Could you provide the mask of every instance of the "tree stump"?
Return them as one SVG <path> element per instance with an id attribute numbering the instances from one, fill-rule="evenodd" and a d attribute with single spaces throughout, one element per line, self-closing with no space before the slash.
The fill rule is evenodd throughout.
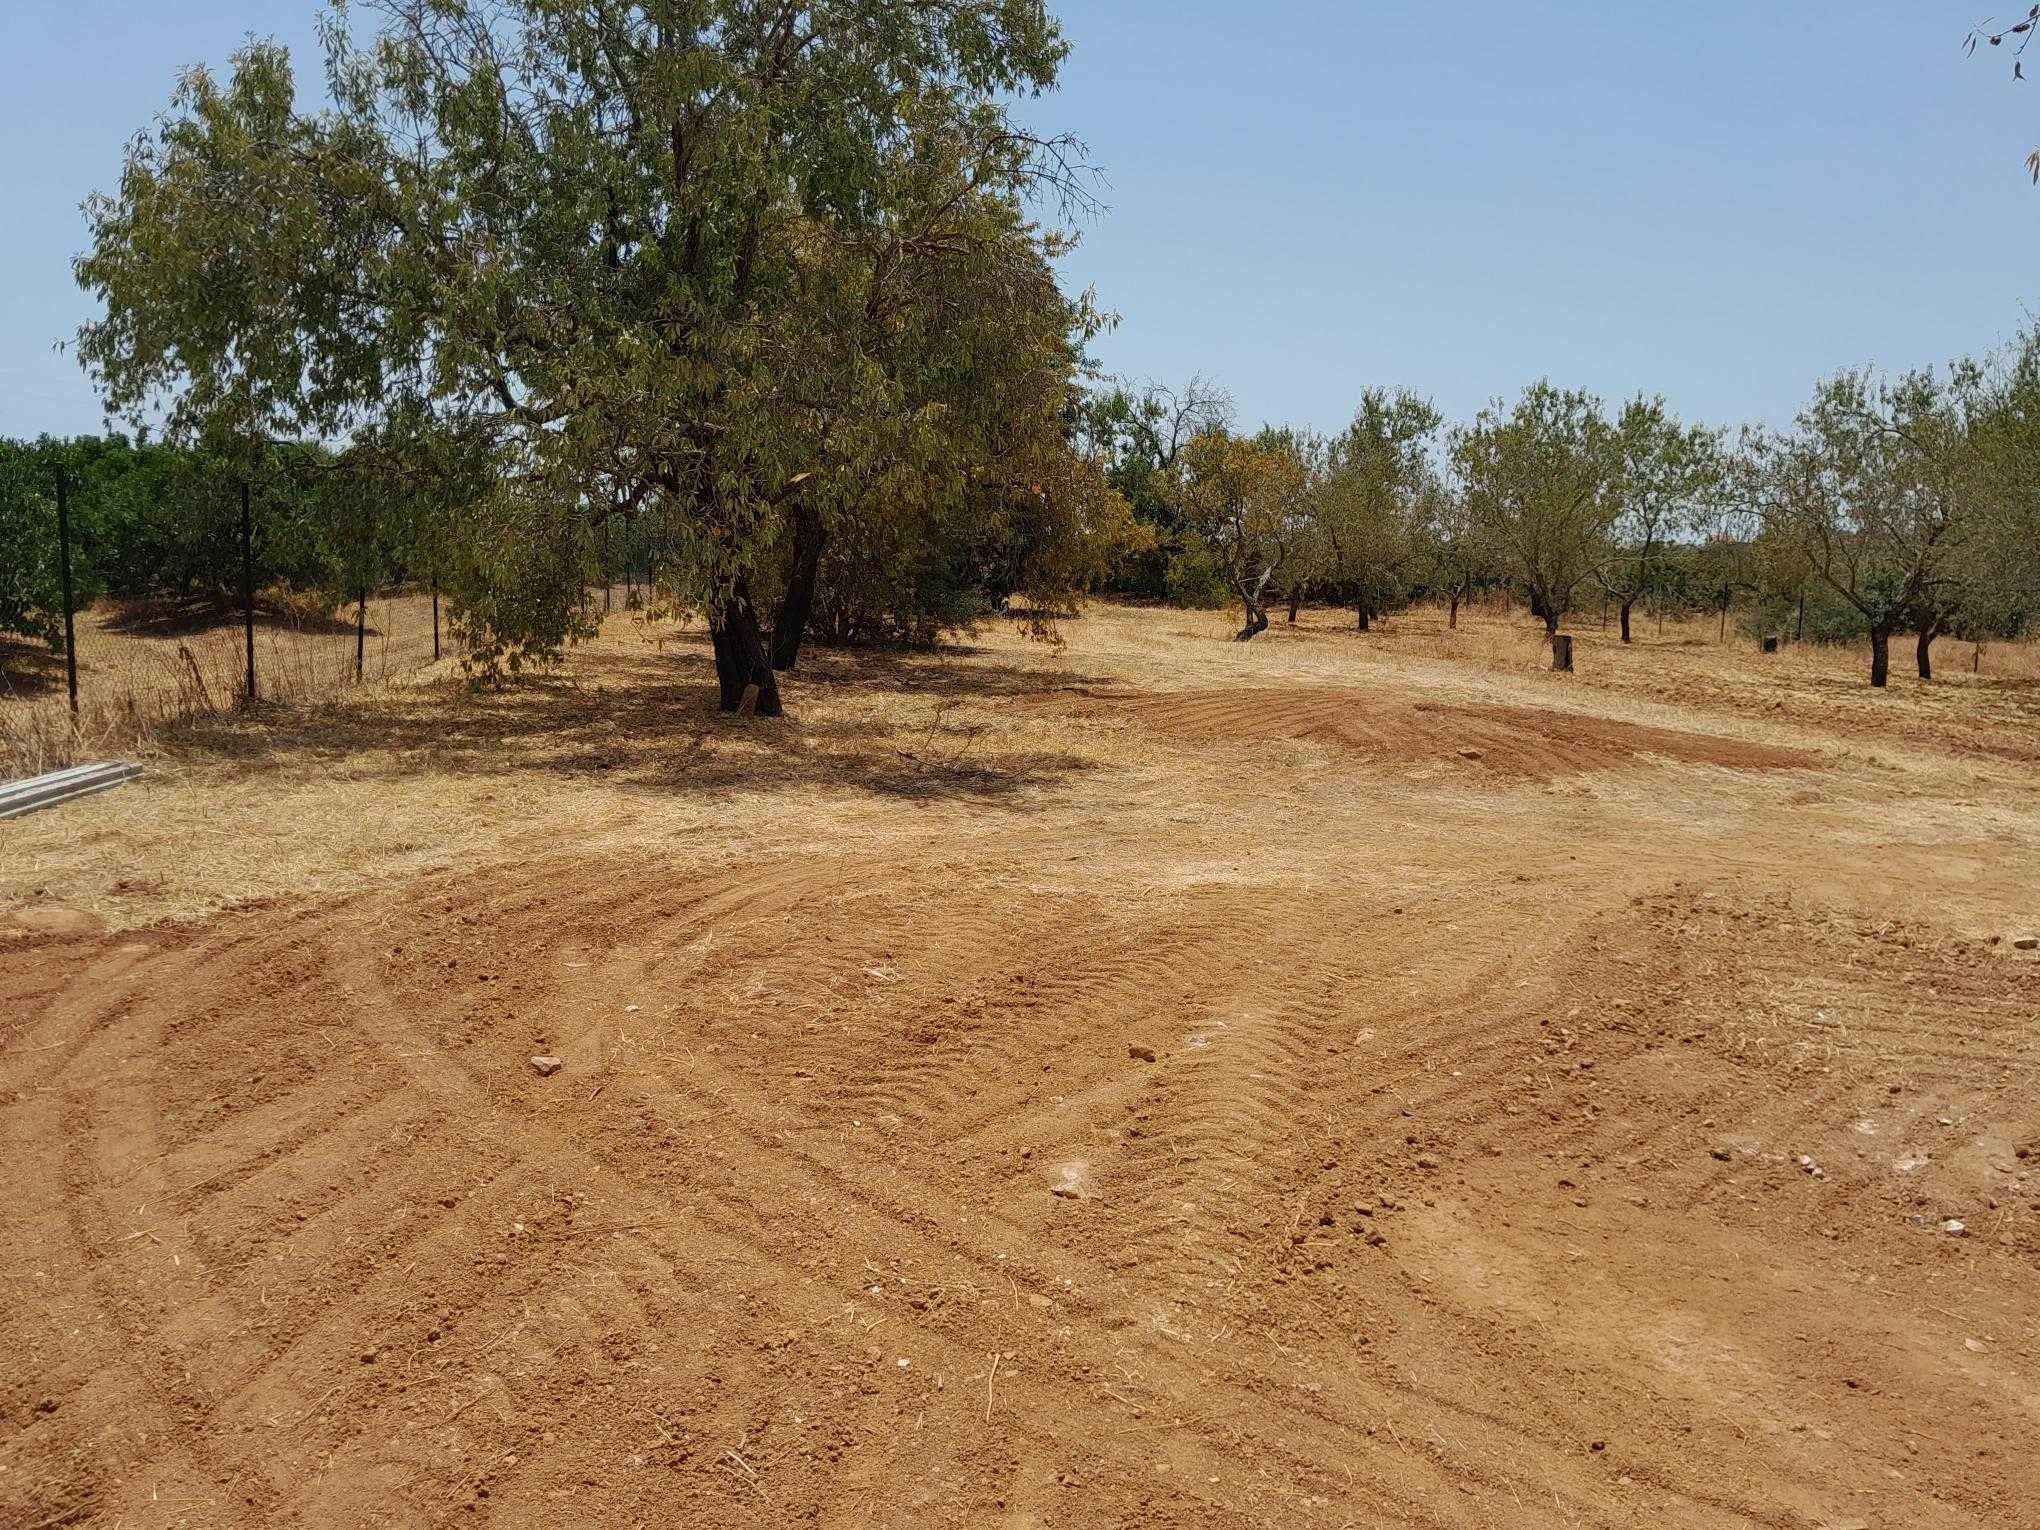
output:
<path id="1" fill-rule="evenodd" d="M 1563 634 L 1555 634 L 1551 637 L 1552 655 L 1552 667 L 1555 672 L 1573 672 L 1573 639 L 1571 635 Z"/>
<path id="2" fill-rule="evenodd" d="M 1778 653 L 1780 646 L 1780 638 L 1774 635 L 1764 637 L 1762 641 L 1762 653 L 1769 655 Z"/>

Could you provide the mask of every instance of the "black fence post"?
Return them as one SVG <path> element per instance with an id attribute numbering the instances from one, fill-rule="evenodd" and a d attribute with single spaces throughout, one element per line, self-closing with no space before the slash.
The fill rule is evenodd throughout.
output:
<path id="1" fill-rule="evenodd" d="M 364 678 L 365 666 L 365 629 L 366 607 L 366 589 L 365 583 L 359 587 L 357 615 L 357 631 L 356 676 L 358 684 Z"/>
<path id="2" fill-rule="evenodd" d="M 56 466 L 56 493 L 60 562 L 60 574 L 65 633 L 65 646 L 69 708 L 75 719 L 79 709 L 75 622 L 75 606 L 70 544 L 67 470 L 61 463 Z"/>
<path id="3" fill-rule="evenodd" d="M 257 684 L 255 638 L 254 578 L 252 552 L 252 514 L 250 485 L 244 480 L 239 484 L 241 519 L 240 525 L 242 574 L 241 585 L 244 622 L 245 656 L 245 704 L 253 704 L 257 698 Z"/>
<path id="4" fill-rule="evenodd" d="M 440 596 L 438 578 L 434 574 L 431 585 L 433 632 L 433 651 L 435 664 L 441 657 Z"/>

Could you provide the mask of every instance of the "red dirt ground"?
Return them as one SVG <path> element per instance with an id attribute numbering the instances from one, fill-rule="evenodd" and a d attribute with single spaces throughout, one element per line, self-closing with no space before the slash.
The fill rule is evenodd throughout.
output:
<path id="1" fill-rule="evenodd" d="M 1583 687 L 1289 639 L 1247 657 L 1121 612 L 1077 626 L 1058 661 L 1010 648 L 893 671 L 820 664 L 797 748 L 830 749 L 856 718 L 948 684 L 925 743 L 856 746 L 889 762 L 695 798 L 623 752 L 573 789 L 632 816 L 569 831 L 539 809 L 479 851 L 441 799 L 450 859 L 180 920 L 51 916 L 93 873 L 73 862 L 0 944 L 1 1525 L 1187 1526 L 2005 1527 L 2039 1525 L 2040 959 L 2001 939 L 2040 905 L 2040 810 L 2010 766 L 1940 762 L 1899 711 L 1885 760 L 1828 751 L 1816 726 L 1635 705 Z M 0 840 L 41 866 L 101 835 L 107 877 L 147 871 L 146 788 Z M 975 777 L 928 760 L 963 724 L 986 731 Z M 397 814 L 444 786 L 411 769 L 370 780 Z"/>

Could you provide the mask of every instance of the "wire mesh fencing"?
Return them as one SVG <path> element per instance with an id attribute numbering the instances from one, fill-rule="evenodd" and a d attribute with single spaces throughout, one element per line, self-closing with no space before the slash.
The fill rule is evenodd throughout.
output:
<path id="1" fill-rule="evenodd" d="M 261 702 L 300 704 L 340 697 L 352 688 L 411 674 L 457 653 L 440 599 L 432 586 L 405 582 L 362 591 L 351 601 L 333 603 L 273 586 L 258 588 L 249 536 L 242 536 L 241 568 L 221 571 L 212 589 L 195 593 L 81 600 L 80 552 L 62 523 L 53 549 L 61 565 L 62 628 L 52 642 L 0 632 L 0 780 L 34 775 L 132 748 L 168 725 Z M 60 480 L 52 505 L 61 522 L 68 517 L 68 496 Z"/>

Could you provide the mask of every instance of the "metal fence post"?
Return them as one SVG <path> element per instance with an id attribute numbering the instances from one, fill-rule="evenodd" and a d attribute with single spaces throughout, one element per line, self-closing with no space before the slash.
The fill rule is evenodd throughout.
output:
<path id="1" fill-rule="evenodd" d="M 245 704 L 253 704 L 257 698 L 254 611 L 254 583 L 252 549 L 252 515 L 250 486 L 244 479 L 240 484 L 242 588 L 246 668 L 245 681 Z"/>
<path id="2" fill-rule="evenodd" d="M 65 646 L 69 708 L 75 719 L 79 709 L 75 622 L 75 606 L 71 559 L 67 470 L 61 463 L 56 466 L 56 491 L 61 587 L 65 633 Z"/>
<path id="3" fill-rule="evenodd" d="M 356 636 L 357 640 L 356 665 L 356 678 L 358 684 L 364 677 L 366 601 L 365 582 L 359 589 Z"/>
<path id="4" fill-rule="evenodd" d="M 433 652 L 435 664 L 441 657 L 440 598 L 439 584 L 436 574 L 432 578 L 431 590 L 432 598 L 433 641 Z"/>

